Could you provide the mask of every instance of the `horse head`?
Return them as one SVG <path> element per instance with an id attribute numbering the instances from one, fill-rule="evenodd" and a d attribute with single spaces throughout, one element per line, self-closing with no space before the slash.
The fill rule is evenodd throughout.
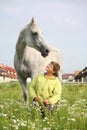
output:
<path id="1" fill-rule="evenodd" d="M 42 53 L 40 54 L 44 57 L 46 57 L 48 54 L 50 50 L 50 49 L 47 45 L 45 41 L 42 33 L 40 29 L 36 23 L 35 22 L 34 18 L 32 18 L 30 23 L 25 27 L 24 31 L 25 33 L 24 34 L 24 38 L 26 45 L 28 45 L 30 47 L 34 48 L 40 52 Z"/>

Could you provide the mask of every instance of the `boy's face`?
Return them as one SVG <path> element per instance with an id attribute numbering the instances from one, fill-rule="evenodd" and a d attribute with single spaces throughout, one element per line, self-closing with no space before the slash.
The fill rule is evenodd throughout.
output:
<path id="1" fill-rule="evenodd" d="M 53 65 L 51 63 L 46 66 L 46 71 L 53 74 L 54 73 L 56 72 L 53 70 Z"/>

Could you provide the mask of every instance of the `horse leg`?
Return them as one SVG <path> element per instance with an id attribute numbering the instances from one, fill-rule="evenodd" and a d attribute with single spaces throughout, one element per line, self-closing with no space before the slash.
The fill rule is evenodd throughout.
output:
<path id="1" fill-rule="evenodd" d="M 25 104 L 28 105 L 28 93 L 27 86 L 26 79 L 21 77 L 20 78 L 18 77 L 20 83 L 22 87 L 24 100 L 25 100 Z"/>

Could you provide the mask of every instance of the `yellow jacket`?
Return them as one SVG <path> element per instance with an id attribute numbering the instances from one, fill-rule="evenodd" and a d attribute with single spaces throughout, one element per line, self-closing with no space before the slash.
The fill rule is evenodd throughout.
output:
<path id="1" fill-rule="evenodd" d="M 58 81 L 58 77 L 55 77 L 51 79 L 46 78 L 43 74 L 39 74 L 38 76 L 34 78 L 29 87 L 29 94 L 32 99 L 35 97 L 39 97 L 41 101 L 42 102 L 47 99 L 48 100 L 50 104 L 54 104 L 59 100 L 61 99 L 61 84 L 59 80 Z"/>

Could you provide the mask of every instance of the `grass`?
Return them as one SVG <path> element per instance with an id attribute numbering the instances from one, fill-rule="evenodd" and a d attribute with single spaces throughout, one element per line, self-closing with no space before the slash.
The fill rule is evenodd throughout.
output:
<path id="1" fill-rule="evenodd" d="M 19 83 L 14 82 L 12 83 L 6 83 L 0 84 L 0 130 L 87 130 L 87 85 L 77 85 L 71 84 L 61 85 L 63 86 L 62 93 L 62 101 L 60 106 L 56 108 L 52 111 L 46 114 L 46 116 L 43 120 L 42 118 L 39 109 L 31 104 L 30 104 L 29 108 L 24 105 L 24 101 L 21 87 Z"/>

